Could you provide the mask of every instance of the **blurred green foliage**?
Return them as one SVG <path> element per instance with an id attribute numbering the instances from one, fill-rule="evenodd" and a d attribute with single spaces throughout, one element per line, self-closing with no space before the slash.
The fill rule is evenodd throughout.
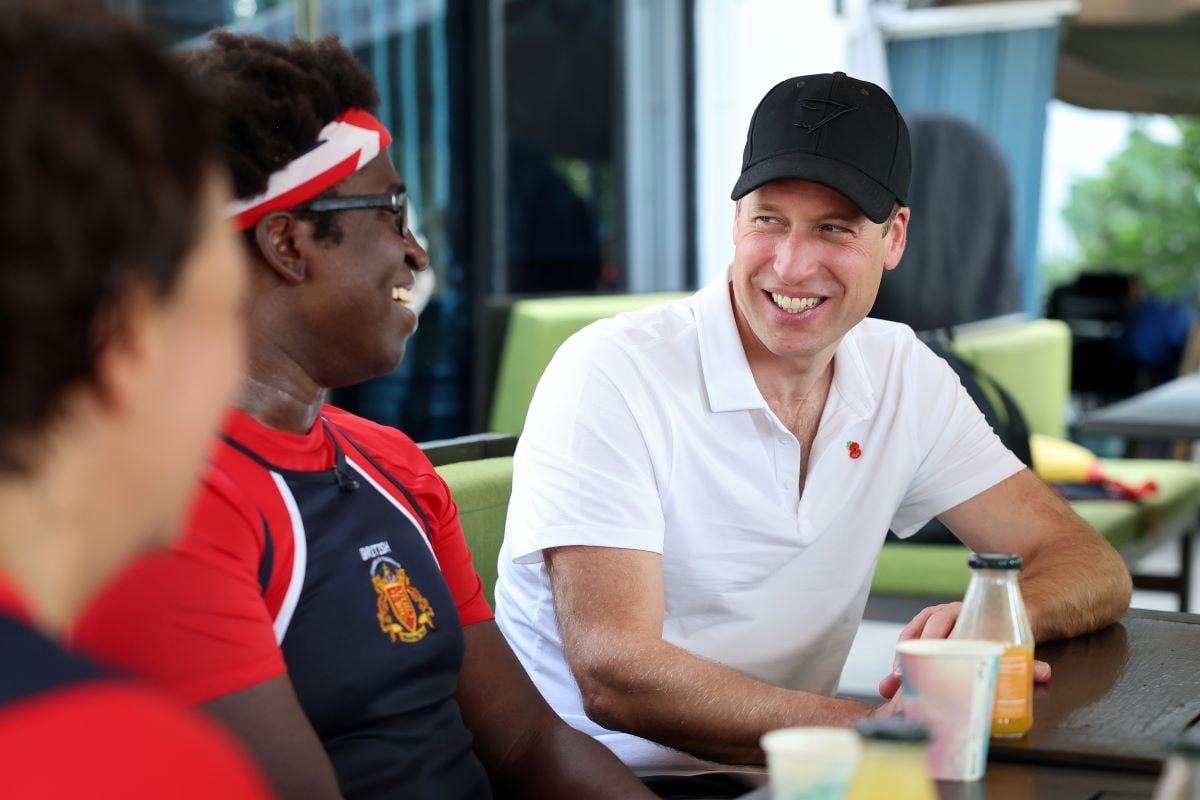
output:
<path id="1" fill-rule="evenodd" d="M 1094 269 L 1114 269 L 1139 276 L 1148 293 L 1175 299 L 1187 291 L 1194 295 L 1200 273 L 1200 118 L 1177 117 L 1173 120 L 1179 131 L 1178 142 L 1161 141 L 1148 135 L 1144 119 L 1135 123 L 1123 150 L 1110 161 L 1100 176 L 1081 180 L 1072 186 L 1064 215 L 1082 250 L 1081 260 L 1074 266 L 1060 262 L 1044 265 L 1043 276 L 1048 284 L 1070 279 L 1074 271 Z"/>

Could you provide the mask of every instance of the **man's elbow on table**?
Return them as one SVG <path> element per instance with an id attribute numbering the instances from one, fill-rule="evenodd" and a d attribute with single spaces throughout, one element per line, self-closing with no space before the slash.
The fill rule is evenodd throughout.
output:
<path id="1" fill-rule="evenodd" d="M 567 659 L 580 690 L 583 709 L 588 718 L 599 725 L 612 730 L 635 733 L 635 711 L 639 705 L 638 694 L 634 689 L 633 665 L 638 663 L 637 656 L 630 653 L 637 646 L 607 635 L 589 644 L 578 643 L 567 648 Z"/>
<path id="2" fill-rule="evenodd" d="M 1107 548 L 1105 568 L 1108 587 L 1106 594 L 1107 604 L 1107 613 L 1096 627 L 1103 627 L 1120 619 L 1127 611 L 1131 603 L 1133 587 L 1132 577 L 1126 564 L 1117 551 L 1105 542 Z"/>
<path id="3" fill-rule="evenodd" d="M 1034 558 L 1030 559 L 1031 572 L 1037 576 L 1034 581 L 1022 581 L 1022 589 L 1027 595 L 1031 623 L 1036 638 L 1039 642 L 1074 636 L 1103 628 L 1119 620 L 1130 607 L 1133 585 L 1128 568 L 1119 554 L 1102 536 L 1088 527 L 1086 536 L 1072 543 L 1056 542 L 1045 545 L 1056 556 L 1044 560 L 1046 568 Z"/>

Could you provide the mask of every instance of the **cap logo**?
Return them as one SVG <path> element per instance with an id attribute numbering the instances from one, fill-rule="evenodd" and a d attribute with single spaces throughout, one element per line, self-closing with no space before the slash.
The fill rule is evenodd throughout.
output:
<path id="1" fill-rule="evenodd" d="M 832 100 L 812 98 L 804 98 L 796 101 L 793 112 L 791 124 L 812 133 L 843 114 L 856 110 L 856 107 L 846 105 Z"/>

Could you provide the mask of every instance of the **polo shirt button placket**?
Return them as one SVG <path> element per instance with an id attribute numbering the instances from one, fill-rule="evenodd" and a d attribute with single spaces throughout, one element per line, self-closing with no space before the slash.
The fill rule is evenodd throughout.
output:
<path id="1" fill-rule="evenodd" d="M 800 542 L 806 545 L 810 543 L 813 538 L 813 526 L 810 519 L 797 519 L 797 531 Z"/>

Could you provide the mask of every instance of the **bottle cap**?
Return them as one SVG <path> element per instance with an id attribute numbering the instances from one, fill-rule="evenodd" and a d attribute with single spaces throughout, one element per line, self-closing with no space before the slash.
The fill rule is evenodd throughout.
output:
<path id="1" fill-rule="evenodd" d="M 910 743 L 918 743 L 927 741 L 930 735 L 927 726 L 917 721 L 898 716 L 883 718 L 865 718 L 858 721 L 856 727 L 859 734 L 866 739 Z"/>
<path id="2" fill-rule="evenodd" d="M 973 553 L 968 560 L 968 566 L 973 569 L 1019 569 L 1022 565 L 1022 559 L 1020 555 L 1014 554 L 990 553 Z"/>

